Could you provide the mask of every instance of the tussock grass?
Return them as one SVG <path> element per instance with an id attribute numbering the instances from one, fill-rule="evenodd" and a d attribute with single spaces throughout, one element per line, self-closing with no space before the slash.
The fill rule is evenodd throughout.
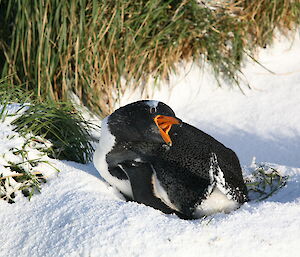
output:
<path id="1" fill-rule="evenodd" d="M 3 75 L 13 74 L 12 81 L 23 84 L 28 89 L 33 89 L 37 97 L 41 99 L 67 100 L 69 91 L 73 91 L 87 107 L 103 116 L 111 112 L 115 101 L 124 91 L 129 84 L 135 87 L 147 85 L 150 78 L 158 79 L 167 79 L 171 71 L 176 71 L 176 64 L 185 61 L 195 61 L 200 65 L 205 61 L 209 63 L 218 79 L 224 78 L 238 85 L 240 76 L 240 70 L 244 55 L 252 55 L 257 47 L 271 44 L 275 28 L 285 32 L 296 29 L 300 22 L 300 1 L 276 0 L 204 1 L 188 0 L 178 1 L 148 0 L 129 1 L 123 0 L 116 1 L 110 0 L 105 1 L 85 0 L 76 1 L 42 0 L 31 1 L 17 0 L 10 1 L 1 1 L 1 13 L 6 13 L 5 29 L 0 30 L 0 44 L 5 60 L 2 70 Z"/>
<path id="2" fill-rule="evenodd" d="M 238 5 L 242 10 L 238 17 L 246 23 L 247 38 L 252 45 L 252 47 L 258 46 L 263 47 L 267 45 L 272 43 L 275 28 L 278 29 L 282 34 L 288 35 L 288 32 L 294 30 L 299 27 L 300 19 L 300 1 L 296 0 L 259 0 L 255 1 L 247 0 L 237 1 Z"/>

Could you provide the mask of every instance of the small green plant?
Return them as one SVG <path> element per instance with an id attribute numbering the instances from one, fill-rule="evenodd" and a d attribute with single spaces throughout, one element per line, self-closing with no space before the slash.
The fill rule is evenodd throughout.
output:
<path id="1" fill-rule="evenodd" d="M 289 176 L 282 176 L 279 171 L 270 166 L 266 164 L 254 164 L 253 172 L 250 176 L 246 178 L 246 183 L 250 200 L 261 201 L 267 199 L 275 193 L 280 189 L 286 185 Z"/>

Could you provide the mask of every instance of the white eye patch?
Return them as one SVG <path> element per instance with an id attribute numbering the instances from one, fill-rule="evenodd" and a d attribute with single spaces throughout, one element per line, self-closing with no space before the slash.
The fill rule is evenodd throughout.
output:
<path id="1" fill-rule="evenodd" d="M 158 110 L 154 107 L 151 107 L 150 110 L 151 115 L 152 114 L 156 112 Z"/>

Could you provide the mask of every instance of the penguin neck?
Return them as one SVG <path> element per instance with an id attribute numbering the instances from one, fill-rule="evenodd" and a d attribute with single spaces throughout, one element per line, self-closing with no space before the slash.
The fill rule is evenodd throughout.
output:
<path id="1" fill-rule="evenodd" d="M 112 150 L 114 146 L 116 141 L 115 136 L 112 135 L 109 130 L 107 122 L 108 121 L 108 117 L 107 117 L 102 120 L 101 127 L 101 134 L 100 138 L 99 145 L 95 151 L 93 158 L 93 161 L 95 166 L 100 173 L 100 175 L 103 170 L 108 170 L 108 166 L 106 160 L 106 155 Z"/>

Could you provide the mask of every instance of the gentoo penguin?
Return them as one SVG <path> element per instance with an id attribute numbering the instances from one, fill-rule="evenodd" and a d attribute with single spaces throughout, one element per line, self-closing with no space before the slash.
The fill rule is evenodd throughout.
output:
<path id="1" fill-rule="evenodd" d="M 240 164 L 235 153 L 212 137 L 200 130 L 180 120 L 169 106 L 161 102 L 150 100 L 144 100 L 129 104 L 118 109 L 102 121 L 100 141 L 94 155 L 94 164 L 102 177 L 111 185 L 121 192 L 127 199 L 136 201 L 160 210 L 166 213 L 175 213 L 180 217 L 190 219 L 197 218 L 219 212 L 229 212 L 237 208 L 247 200 L 247 190 L 243 180 Z"/>

